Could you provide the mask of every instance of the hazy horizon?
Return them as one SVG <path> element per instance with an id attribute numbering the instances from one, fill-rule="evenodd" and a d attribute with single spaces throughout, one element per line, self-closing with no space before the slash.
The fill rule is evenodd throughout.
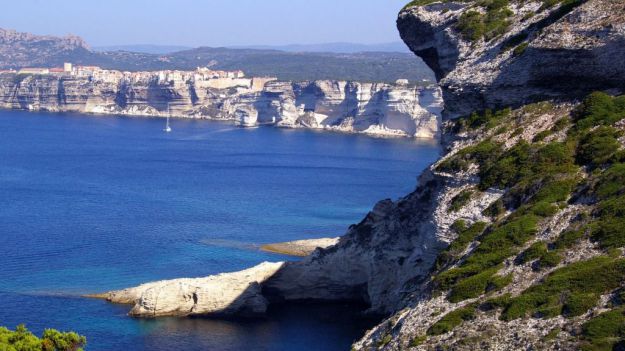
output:
<path id="1" fill-rule="evenodd" d="M 268 46 L 313 45 L 337 43 L 349 43 L 369 45 L 385 44 L 400 41 L 399 35 L 394 25 L 397 13 L 408 0 L 393 0 L 382 3 L 378 0 L 344 0 L 340 2 L 328 0 L 320 0 L 310 3 L 303 0 L 276 0 L 260 3 L 253 0 L 240 0 L 235 3 L 216 0 L 205 2 L 194 0 L 180 0 L 175 3 L 161 4 L 157 7 L 147 0 L 128 2 L 121 0 L 110 0 L 105 3 L 87 3 L 76 0 L 63 0 L 56 2 L 48 2 L 41 0 L 24 0 L 4 5 L 4 9 L 0 14 L 0 27 L 34 34 L 63 36 L 71 34 L 80 36 L 92 46 L 155 45 L 196 47 L 201 46 L 225 47 L 232 46 Z M 14 16 L 17 12 L 29 16 Z"/>

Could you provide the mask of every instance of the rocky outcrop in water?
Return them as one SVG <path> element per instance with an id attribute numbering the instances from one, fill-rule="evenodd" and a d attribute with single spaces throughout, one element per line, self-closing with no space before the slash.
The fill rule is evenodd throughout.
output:
<path id="1" fill-rule="evenodd" d="M 595 90 L 624 89 L 625 58 L 625 4 L 621 1 L 606 0 L 596 1 L 570 1 L 571 5 L 546 7 L 543 1 L 510 1 L 511 15 L 503 19 L 510 24 L 503 29 L 504 33 L 489 40 L 467 40 L 458 28 L 458 20 L 476 8 L 473 1 L 434 2 L 425 6 L 411 6 L 400 13 L 397 23 L 401 36 L 413 52 L 420 56 L 435 71 L 443 92 L 447 115 L 452 116 L 467 115 L 476 110 L 491 108 L 514 107 L 540 100 L 581 97 Z"/>
<path id="2" fill-rule="evenodd" d="M 193 72 L 168 71 L 164 72 L 141 72 L 136 73 L 101 70 L 91 76 L 81 77 L 62 75 L 34 75 L 0 74 L 0 107 L 6 108 L 49 111 L 68 111 L 103 114 L 153 116 L 229 120 L 243 126 L 274 125 L 279 127 L 320 129 L 376 135 L 388 135 L 433 138 L 438 135 L 442 103 L 439 90 L 433 87 L 427 88 L 404 84 L 368 83 L 336 81 L 284 82 L 266 78 L 225 78 L 203 79 Z"/>
<path id="3" fill-rule="evenodd" d="M 274 274 L 282 267 L 283 263 L 270 263 L 266 262 L 250 269 L 233 273 L 226 273 L 203 278 L 189 279 L 179 279 L 149 283 L 133 288 L 91 296 L 95 298 L 102 298 L 114 303 L 129 304 L 133 305 L 130 315 L 136 317 L 182 316 L 234 316 L 251 317 L 265 314 L 268 302 L 261 292 L 261 284 Z"/>

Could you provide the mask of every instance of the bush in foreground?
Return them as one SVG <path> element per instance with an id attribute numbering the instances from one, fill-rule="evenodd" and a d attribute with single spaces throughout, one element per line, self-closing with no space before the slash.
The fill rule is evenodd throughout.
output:
<path id="1" fill-rule="evenodd" d="M 74 332 L 62 332 L 52 329 L 46 329 L 41 338 L 34 335 L 23 325 L 18 325 L 14 332 L 8 329 L 0 326 L 0 350 L 5 351 L 81 351 L 86 344 L 86 338 Z"/>

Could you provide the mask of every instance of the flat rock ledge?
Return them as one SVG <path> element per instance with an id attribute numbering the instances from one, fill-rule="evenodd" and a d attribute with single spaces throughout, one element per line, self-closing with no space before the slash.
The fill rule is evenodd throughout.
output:
<path id="1" fill-rule="evenodd" d="M 324 249 L 337 244 L 339 240 L 337 236 L 336 238 L 326 238 L 303 240 L 294 241 L 262 245 L 261 250 L 263 251 L 299 257 L 304 257 L 310 255 L 318 248 Z"/>
<path id="2" fill-rule="evenodd" d="M 201 278 L 168 280 L 149 283 L 128 289 L 87 296 L 94 298 L 101 298 L 113 303 L 128 304 L 134 305 L 128 315 L 135 317 L 149 317 L 174 316 L 178 317 L 193 316 L 225 316 L 248 317 L 263 315 L 266 311 L 269 303 L 261 291 L 261 285 L 283 267 L 283 262 L 272 263 L 264 262 L 252 268 L 232 273 L 225 273 Z"/>

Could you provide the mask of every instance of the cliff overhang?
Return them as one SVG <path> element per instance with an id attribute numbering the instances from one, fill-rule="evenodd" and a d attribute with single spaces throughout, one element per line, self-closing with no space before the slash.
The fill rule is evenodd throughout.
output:
<path id="1" fill-rule="evenodd" d="M 511 1 L 507 2 L 505 18 L 495 34 L 475 34 L 477 29 L 467 24 L 470 18 L 488 15 L 489 9 L 484 7 L 483 2 L 471 1 L 441 1 L 419 6 L 410 6 L 401 11 L 396 23 L 402 38 L 414 53 L 422 58 L 435 73 L 443 92 L 447 116 L 452 118 L 467 115 L 477 110 L 517 107 L 533 102 L 549 100 L 569 101 L 578 99 L 595 90 L 606 90 L 625 91 L 625 83 L 621 78 L 625 73 L 625 28 L 625 6 L 624 2 L 607 0 L 555 2 L 552 6 L 546 6 L 543 1 Z"/>

